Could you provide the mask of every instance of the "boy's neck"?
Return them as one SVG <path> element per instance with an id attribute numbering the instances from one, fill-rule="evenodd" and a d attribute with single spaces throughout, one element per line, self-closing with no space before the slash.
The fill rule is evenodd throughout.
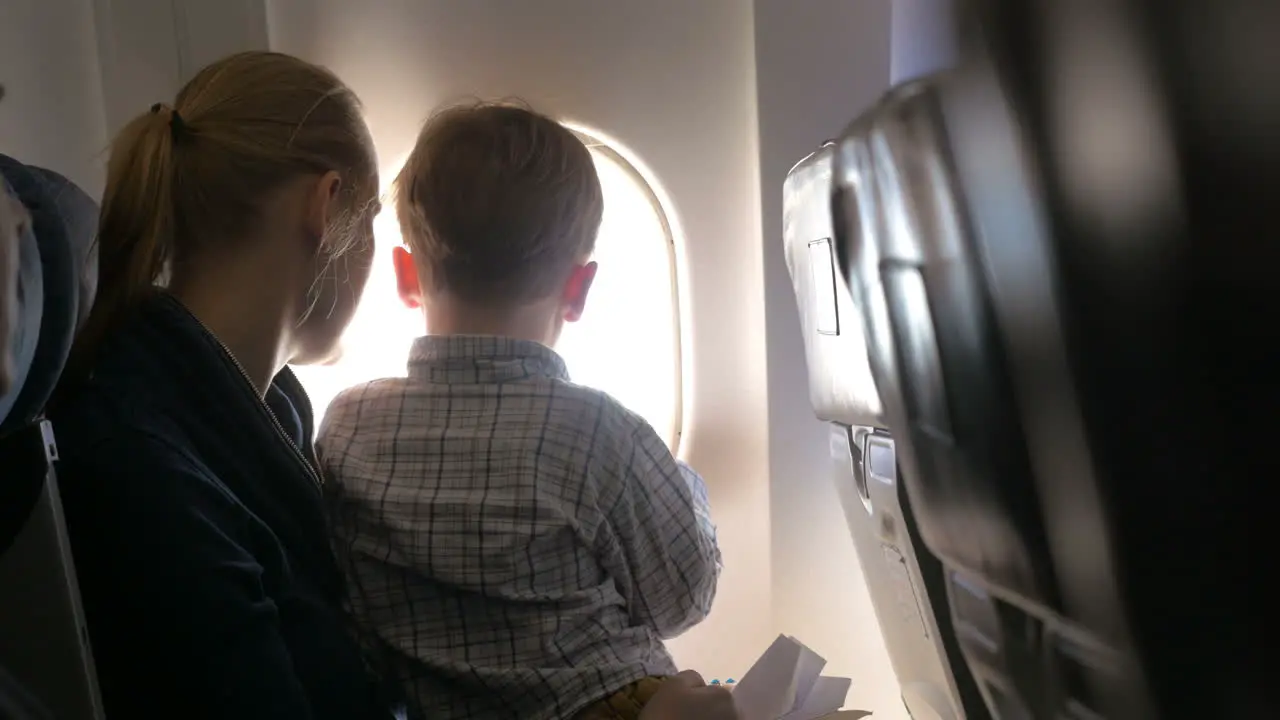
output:
<path id="1" fill-rule="evenodd" d="M 558 321 L 558 304 L 538 303 L 512 308 L 478 308 L 446 299 L 437 299 L 424 307 L 428 335 L 470 335 L 503 337 L 534 341 L 553 348 L 559 338 L 562 323 Z"/>

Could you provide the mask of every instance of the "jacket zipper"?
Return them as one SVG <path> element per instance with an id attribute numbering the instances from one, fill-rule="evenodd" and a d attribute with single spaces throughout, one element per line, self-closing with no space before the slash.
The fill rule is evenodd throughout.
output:
<path id="1" fill-rule="evenodd" d="M 265 412 L 280 439 L 291 449 L 293 455 L 318 489 L 323 493 L 323 481 L 321 476 L 284 429 L 274 412 L 258 394 L 250 376 L 232 352 L 201 320 L 179 303 L 175 303 L 183 309 L 222 350 L 247 384 L 258 407 Z M 381 675 L 374 666 L 374 661 L 367 653 L 365 645 L 366 639 L 363 629 L 355 620 L 349 594 L 346 589 L 345 575 L 335 553 L 334 562 L 342 583 L 339 600 L 347 626 L 347 631 L 352 634 L 361 663 L 368 677 L 376 701 L 380 701 L 382 692 Z"/>
<path id="2" fill-rule="evenodd" d="M 293 455 L 311 480 L 319 490 L 323 490 L 323 482 L 319 473 L 306 458 L 295 441 L 290 438 L 274 412 L 258 394 L 252 380 L 239 361 L 225 344 L 197 317 L 183 306 L 184 311 L 195 320 L 208 336 L 213 339 L 222 350 L 247 384 L 258 407 L 265 412 L 278 436 L 291 450 Z"/>

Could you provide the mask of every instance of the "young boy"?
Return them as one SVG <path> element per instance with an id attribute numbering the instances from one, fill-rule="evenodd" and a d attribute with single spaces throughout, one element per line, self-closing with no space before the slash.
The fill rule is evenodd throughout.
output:
<path id="1" fill-rule="evenodd" d="M 390 667 L 423 717 L 549 719 L 634 717 L 676 666 L 662 643 L 702 621 L 710 610 L 721 566 L 703 480 L 674 458 L 651 426 L 604 393 L 570 383 L 562 358 L 552 351 L 564 322 L 581 318 L 597 267 L 590 261 L 604 205 L 591 154 L 573 133 L 551 119 L 514 105 L 479 104 L 448 109 L 429 120 L 395 185 L 395 203 L 407 246 L 393 256 L 400 294 L 406 304 L 423 309 L 429 334 L 413 344 L 407 378 L 375 381 L 346 391 L 331 404 L 321 435 L 323 467 L 337 498 L 338 547 L 348 561 L 350 593 L 356 617 L 382 647 Z"/>

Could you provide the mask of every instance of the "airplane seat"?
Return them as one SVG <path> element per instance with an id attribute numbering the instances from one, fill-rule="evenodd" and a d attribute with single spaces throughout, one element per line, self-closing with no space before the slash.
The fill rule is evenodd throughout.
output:
<path id="1" fill-rule="evenodd" d="M 863 320 L 838 269 L 831 209 L 833 143 L 828 143 L 792 168 L 784 183 L 783 231 L 786 261 L 798 303 L 808 371 L 810 401 L 818 418 L 829 423 L 831 470 L 896 677 L 901 685 L 903 701 L 914 720 L 975 720 L 989 716 L 955 642 L 947 609 L 942 566 L 921 541 L 911 503 L 899 481 L 895 438 L 890 431 L 868 362 Z"/>
<path id="2" fill-rule="evenodd" d="M 866 328 L 867 356 L 888 424 L 897 441 L 903 484 L 916 515 L 923 544 L 940 559 L 954 635 L 992 715 L 1000 718 L 1073 717 L 1065 707 L 1047 707 L 1035 669 L 1052 658 L 1064 642 L 1039 612 L 1061 610 L 1032 473 L 1031 461 L 1001 352 L 1002 330 L 986 294 L 982 252 L 974 241 L 973 222 L 964 194 L 1001 188 L 1000 184 L 974 188 L 958 161 L 946 116 L 956 71 L 948 71 L 895 87 L 846 129 L 835 149 L 832 204 L 838 259 Z M 979 150 L 994 155 L 976 167 L 983 182 L 1018 183 L 1017 176 L 993 177 L 992 166 L 1002 159 L 987 144 Z M 843 372 L 857 376 L 864 371 L 854 365 Z M 1087 656 L 1090 650 L 1071 646 L 1070 651 Z M 1004 217 L 994 220 L 1010 223 L 1024 219 Z"/>
<path id="3" fill-rule="evenodd" d="M 31 214 L 30 228 L 19 238 L 17 324 L 12 338 L 6 339 L 16 360 L 14 385 L 0 400 L 0 584 L 0 665 L 58 718 L 91 719 L 102 717 L 93 665 L 54 473 L 57 449 L 52 426 L 42 415 L 67 359 L 75 333 L 92 305 L 97 279 L 95 241 L 98 209 L 94 200 L 59 174 L 0 155 L 0 177 L 5 192 L 17 197 Z"/>
<path id="4" fill-rule="evenodd" d="M 1280 179 L 1280 87 L 1270 80 L 1276 46 L 1266 31 L 1280 24 L 1280 5 L 1239 0 L 1097 0 L 1081 3 L 976 0 L 968 4 L 968 44 L 956 72 L 890 98 L 849 126 L 834 160 L 846 278 L 877 309 L 863 318 L 885 332 L 870 354 L 890 427 L 899 433 L 904 477 L 926 543 L 953 573 L 964 575 L 995 600 L 996 615 L 985 614 L 952 582 L 952 608 L 967 658 L 1000 717 L 1249 718 L 1273 716 L 1279 597 L 1270 559 L 1252 552 L 1269 535 L 1275 512 L 1266 478 L 1278 477 L 1280 302 L 1273 274 L 1280 261 L 1273 188 Z"/>
<path id="5" fill-rule="evenodd" d="M 994 717 L 1147 719 L 1273 715 L 1276 586 L 1240 555 L 1266 535 L 1273 505 L 1262 499 L 1263 479 L 1280 472 L 1273 434 L 1280 421 L 1280 395 L 1274 382 L 1280 301 L 1271 275 L 1280 260 L 1267 188 L 1280 177 L 1280 156 L 1271 137 L 1280 93 L 1265 78 L 1266 65 L 1241 61 L 1267 45 L 1250 29 L 1275 26 L 1280 8 L 1236 2 L 1003 3 L 982 4 L 980 29 L 956 69 L 895 89 L 849 126 L 834 149 L 833 200 L 837 257 L 868 332 L 868 355 L 923 542 L 943 563 L 953 625 L 965 658 Z"/>

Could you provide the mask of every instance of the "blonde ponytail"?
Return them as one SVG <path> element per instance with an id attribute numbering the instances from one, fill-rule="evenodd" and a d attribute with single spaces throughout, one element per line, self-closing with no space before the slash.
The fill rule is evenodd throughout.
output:
<path id="1" fill-rule="evenodd" d="M 94 306 L 75 343 L 69 370 L 81 369 L 118 318 L 148 293 L 163 270 L 171 252 L 174 221 L 175 134 L 172 129 L 172 110 L 158 106 L 135 118 L 120 132 L 112 143 L 98 230 L 99 282 Z"/>
<path id="2" fill-rule="evenodd" d="M 274 52 L 246 52 L 229 56 L 202 69 L 181 91 L 172 107 L 157 104 L 128 124 L 112 143 L 99 225 L 99 282 L 96 302 L 73 347 L 67 383 L 85 377 L 96 351 L 120 320 L 148 294 L 170 265 L 183 263 L 197 248 L 250 236 L 261 219 L 261 198 L 299 175 L 338 171 L 342 176 L 342 205 L 325 249 L 337 257 L 351 246 L 347 236 L 377 199 L 376 155 L 356 97 L 332 72 L 294 57 Z"/>

